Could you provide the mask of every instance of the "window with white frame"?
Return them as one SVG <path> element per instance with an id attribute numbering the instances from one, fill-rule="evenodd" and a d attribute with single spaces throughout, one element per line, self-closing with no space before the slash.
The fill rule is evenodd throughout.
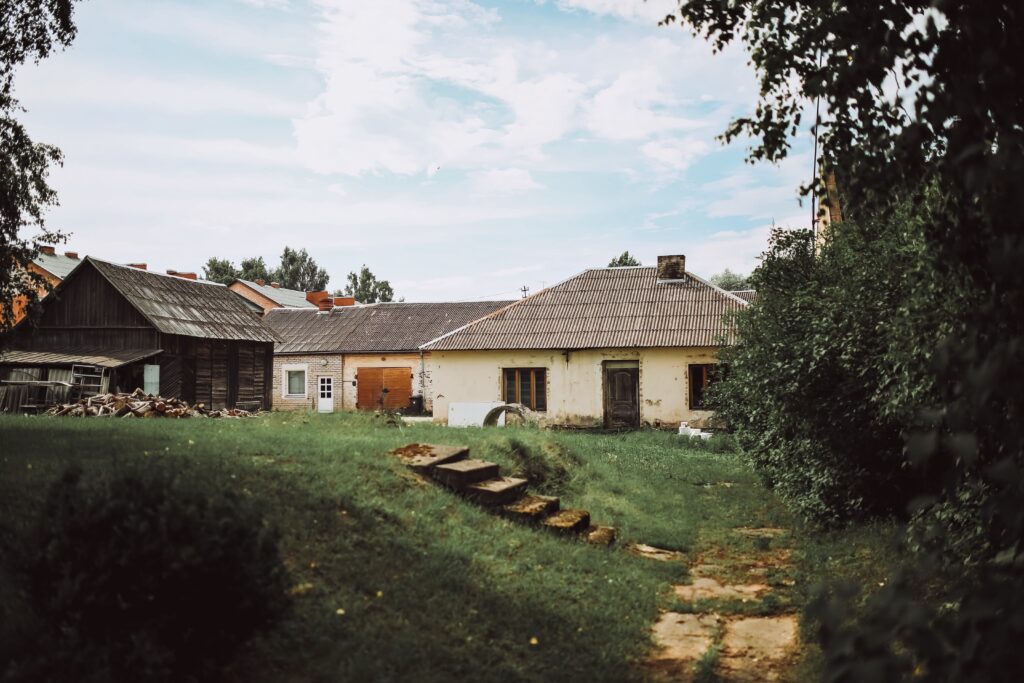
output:
<path id="1" fill-rule="evenodd" d="M 282 367 L 283 377 L 282 388 L 284 398 L 305 398 L 307 395 L 307 367 L 305 364 L 287 365 Z"/>

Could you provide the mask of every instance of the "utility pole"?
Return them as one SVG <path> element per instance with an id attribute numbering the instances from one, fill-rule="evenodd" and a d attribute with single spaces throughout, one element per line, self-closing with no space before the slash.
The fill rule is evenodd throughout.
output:
<path id="1" fill-rule="evenodd" d="M 522 298 L 527 298 L 529 291 L 529 287 L 525 285 L 519 289 L 522 293 Z"/>

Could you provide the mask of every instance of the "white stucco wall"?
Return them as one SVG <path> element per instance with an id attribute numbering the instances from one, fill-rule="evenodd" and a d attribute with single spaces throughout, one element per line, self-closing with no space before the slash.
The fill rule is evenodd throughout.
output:
<path id="1" fill-rule="evenodd" d="M 432 352 L 426 359 L 427 373 L 432 379 L 434 420 L 440 422 L 447 422 L 447 407 L 450 402 L 496 401 L 502 398 L 502 368 L 546 367 L 547 395 L 546 421 L 558 424 L 596 426 L 603 425 L 603 360 L 637 360 L 640 368 L 640 419 L 642 424 L 675 427 L 681 422 L 709 415 L 708 411 L 692 411 L 688 404 L 689 392 L 687 366 L 691 364 L 712 363 L 716 361 L 717 347 L 642 349 L 604 349 L 564 352 L 555 350 L 533 351 L 460 351 Z"/>

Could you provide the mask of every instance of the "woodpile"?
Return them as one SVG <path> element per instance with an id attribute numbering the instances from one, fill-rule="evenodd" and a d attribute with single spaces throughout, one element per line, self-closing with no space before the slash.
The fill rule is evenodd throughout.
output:
<path id="1" fill-rule="evenodd" d="M 83 417 L 100 416 L 130 418 L 136 417 L 145 418 L 165 417 L 171 418 L 209 417 L 214 418 L 234 418 L 251 417 L 255 413 L 235 408 L 208 410 L 202 402 L 192 406 L 180 399 L 148 395 L 139 388 L 130 394 L 102 394 L 82 399 L 74 403 L 57 405 L 47 410 L 45 414 L 56 416 Z"/>

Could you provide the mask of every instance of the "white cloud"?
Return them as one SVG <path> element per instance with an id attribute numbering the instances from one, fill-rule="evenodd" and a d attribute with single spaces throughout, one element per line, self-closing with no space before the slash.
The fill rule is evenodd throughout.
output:
<path id="1" fill-rule="evenodd" d="M 658 133 L 675 130 L 690 130 L 706 126 L 703 121 L 691 120 L 668 113 L 673 108 L 678 109 L 679 101 L 665 92 L 662 85 L 662 76 L 658 71 L 649 69 L 621 73 L 612 84 L 598 92 L 587 106 L 587 123 L 590 130 L 604 138 L 612 140 L 641 140 Z"/>
<path id="2" fill-rule="evenodd" d="M 677 0 L 558 0 L 558 6 L 567 9 L 579 9 L 600 15 L 609 15 L 630 20 L 656 23 L 678 8 Z"/>
<path id="3" fill-rule="evenodd" d="M 698 138 L 654 139 L 640 147 L 644 155 L 654 162 L 656 166 L 672 171 L 681 171 L 686 169 L 699 157 L 709 152 L 711 148 L 707 142 Z"/>
<path id="4" fill-rule="evenodd" d="M 536 182 L 528 171 L 516 168 L 495 169 L 473 173 L 472 182 L 476 193 L 489 195 L 502 194 L 514 194 L 543 187 Z"/>

